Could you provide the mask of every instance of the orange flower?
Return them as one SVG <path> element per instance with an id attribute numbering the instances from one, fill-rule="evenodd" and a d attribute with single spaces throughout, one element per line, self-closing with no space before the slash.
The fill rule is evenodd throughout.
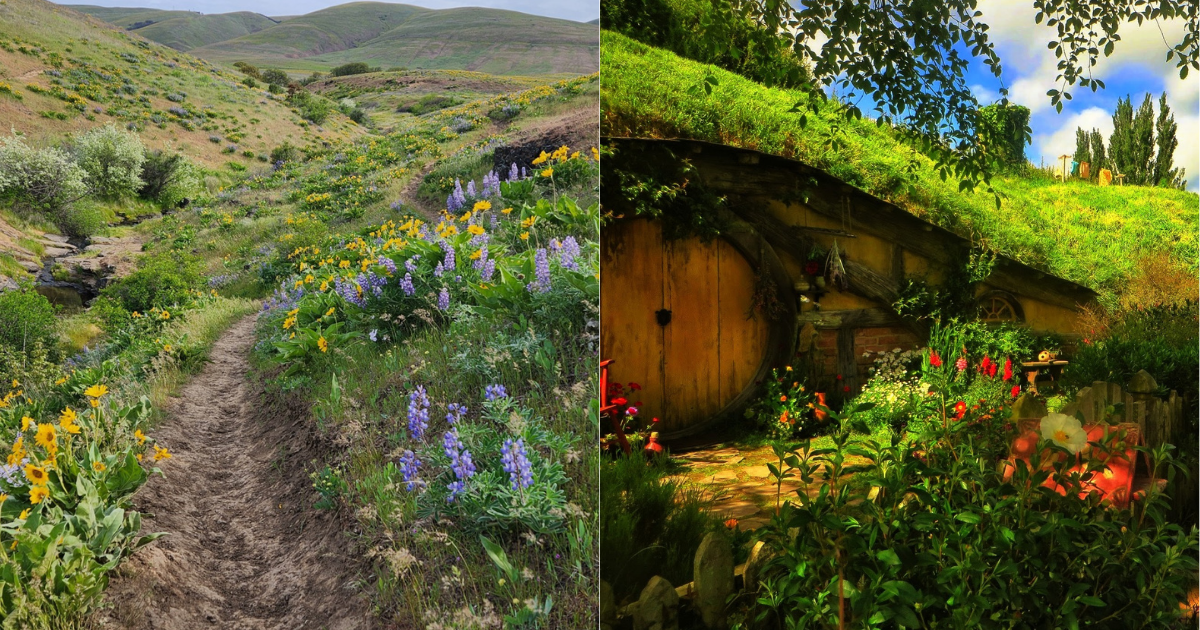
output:
<path id="1" fill-rule="evenodd" d="M 738 521 L 735 517 L 727 520 L 724 524 L 727 528 L 732 529 L 736 528 L 738 525 Z"/>

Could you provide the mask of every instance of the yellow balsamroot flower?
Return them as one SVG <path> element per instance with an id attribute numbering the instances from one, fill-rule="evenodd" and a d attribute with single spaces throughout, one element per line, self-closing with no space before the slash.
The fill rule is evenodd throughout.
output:
<path id="1" fill-rule="evenodd" d="M 5 493 L 0 493 L 0 504 L 2 504 L 8 499 L 9 495 Z"/>
<path id="2" fill-rule="evenodd" d="M 300 309 L 299 308 L 295 308 L 287 312 L 288 317 L 289 316 L 293 316 L 297 315 Z"/>
<path id="3" fill-rule="evenodd" d="M 591 151 L 593 159 L 593 160 L 598 162 L 600 159 L 600 155 L 598 149 L 595 147 L 591 147 L 590 151 Z"/>
<path id="4" fill-rule="evenodd" d="M 490 202 L 486 200 L 481 200 L 474 203 L 473 211 L 477 212 L 490 210 L 492 206 Z"/>
<path id="5" fill-rule="evenodd" d="M 285 319 L 282 325 L 283 329 L 287 330 L 288 329 L 295 325 L 296 321 L 295 315 Z"/>
<path id="6" fill-rule="evenodd" d="M 155 453 L 153 457 L 154 461 L 158 461 L 168 459 L 172 456 L 168 449 L 155 445 L 154 447 Z"/>
<path id="7" fill-rule="evenodd" d="M 481 258 L 482 256 L 482 249 L 478 250 L 477 250 L 470 255 L 470 259 L 473 260 L 477 260 Z"/>
<path id="8" fill-rule="evenodd" d="M 541 171 L 540 175 L 544 177 L 549 177 L 553 175 L 553 168 L 546 168 L 545 170 Z"/>
<path id="9" fill-rule="evenodd" d="M 315 277 L 311 274 L 307 274 L 304 280 L 305 283 L 311 283 L 315 281 Z"/>
<path id="10" fill-rule="evenodd" d="M 570 159 L 576 159 L 580 156 L 580 152 L 579 151 L 575 151 L 570 155 Z"/>
<path id="11" fill-rule="evenodd" d="M 501 209 L 501 213 L 506 215 L 511 213 L 514 210 L 510 207 L 502 210 Z"/>
<path id="12" fill-rule="evenodd" d="M 49 497 L 49 490 L 44 486 L 34 486 L 30 492 L 30 504 L 38 504 Z"/>
<path id="13" fill-rule="evenodd" d="M 520 234 L 520 239 L 524 241 L 529 239 L 529 232 L 527 231 Z"/>
<path id="14" fill-rule="evenodd" d="M 537 221 L 537 216 L 531 216 L 521 222 L 521 227 L 525 228 L 529 228 L 533 226 Z"/>
<path id="15" fill-rule="evenodd" d="M 172 348 L 173 347 L 169 344 L 164 344 L 163 349 L 164 352 L 171 352 Z"/>
<path id="16" fill-rule="evenodd" d="M 29 464 L 24 467 L 24 474 L 31 484 L 38 486 L 46 485 L 48 482 L 48 474 L 44 468 L 31 464 Z"/>
<path id="17" fill-rule="evenodd" d="M 318 340 L 318 347 L 321 352 L 328 352 L 328 343 L 322 335 Z"/>
<path id="18" fill-rule="evenodd" d="M 47 449 L 52 449 L 57 447 L 57 433 L 52 424 L 38 424 L 35 438 L 35 442 L 40 446 Z"/>
<path id="19" fill-rule="evenodd" d="M 485 229 L 481 226 L 477 225 L 470 225 L 467 229 L 468 232 L 473 235 L 481 235 L 485 233 Z"/>
<path id="20" fill-rule="evenodd" d="M 465 213 L 458 219 L 461 222 L 465 222 L 469 221 L 473 213 L 469 211 Z"/>
<path id="21" fill-rule="evenodd" d="M 31 425 L 35 424 L 35 420 L 27 416 L 23 416 L 21 420 L 21 431 L 23 432 L 27 431 Z"/>
<path id="22" fill-rule="evenodd" d="M 19 381 L 17 379 L 13 379 L 12 384 L 12 389 L 17 389 L 20 385 Z"/>
<path id="23" fill-rule="evenodd" d="M 147 438 L 143 432 L 139 429 L 135 431 L 134 435 L 139 445 L 144 444 Z"/>
<path id="24" fill-rule="evenodd" d="M 323 281 L 318 289 L 322 292 L 324 292 L 328 290 L 329 285 L 328 281 Z"/>
<path id="25" fill-rule="evenodd" d="M 336 307 L 330 307 L 328 311 L 326 312 L 325 317 L 328 317 L 334 314 L 336 310 Z"/>
<path id="26" fill-rule="evenodd" d="M 84 392 L 85 396 L 96 399 L 100 398 L 107 394 L 109 390 L 106 385 L 100 384 L 89 386 Z"/>
<path id="27" fill-rule="evenodd" d="M 19 516 L 19 519 L 23 520 L 27 519 L 31 509 L 27 508 L 23 510 Z M 18 541 L 14 540 L 10 548 L 15 549 Z"/>
<path id="28" fill-rule="evenodd" d="M 350 263 L 349 260 L 341 260 L 339 263 L 339 268 L 346 269 L 350 267 Z"/>
<path id="29" fill-rule="evenodd" d="M 167 310 L 163 310 L 161 314 L 161 318 L 164 320 L 170 319 L 170 314 Z"/>
<path id="30" fill-rule="evenodd" d="M 540 155 L 531 162 L 532 165 L 539 165 L 545 163 L 552 156 L 544 151 L 541 151 Z"/>
<path id="31" fill-rule="evenodd" d="M 92 467 L 95 471 L 99 472 L 103 472 L 106 470 L 106 466 L 103 462 L 97 461 L 92 463 Z"/>

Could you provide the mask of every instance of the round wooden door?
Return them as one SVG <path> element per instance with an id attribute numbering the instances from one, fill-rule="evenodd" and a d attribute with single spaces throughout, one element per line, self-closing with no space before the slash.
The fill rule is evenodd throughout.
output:
<path id="1" fill-rule="evenodd" d="M 602 231 L 601 358 L 615 360 L 609 371 L 611 382 L 636 382 L 643 387 L 632 400 L 640 400 L 642 418 L 659 417 L 659 430 L 665 438 L 687 433 L 716 415 L 749 387 L 764 362 L 770 325 L 752 306 L 756 275 L 747 259 L 724 239 L 716 238 L 706 243 L 696 237 L 664 242 L 659 221 L 639 219 L 613 222 Z"/>

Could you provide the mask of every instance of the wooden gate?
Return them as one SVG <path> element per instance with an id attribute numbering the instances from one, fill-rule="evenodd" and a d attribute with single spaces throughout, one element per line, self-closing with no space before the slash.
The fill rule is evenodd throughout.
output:
<path id="1" fill-rule="evenodd" d="M 641 401 L 642 417 L 660 417 L 659 430 L 665 439 L 689 433 L 733 403 L 760 378 L 770 343 L 771 322 L 754 311 L 755 271 L 745 255 L 728 241 L 719 237 L 705 243 L 696 237 L 664 242 L 660 221 L 636 219 L 607 224 L 602 234 L 601 354 L 605 358 L 615 359 L 610 372 L 613 382 L 638 382 L 643 388 L 635 398 Z"/>

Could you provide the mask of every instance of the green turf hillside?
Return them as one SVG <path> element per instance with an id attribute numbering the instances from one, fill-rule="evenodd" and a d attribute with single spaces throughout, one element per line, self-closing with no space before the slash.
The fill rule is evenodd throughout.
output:
<path id="1" fill-rule="evenodd" d="M 127 29 L 135 25 L 150 22 L 155 23 L 176 18 L 197 17 L 203 15 L 197 12 L 185 11 L 165 10 L 141 7 L 106 7 L 91 5 L 80 5 L 64 4 L 64 6 Z"/>
<path id="2" fill-rule="evenodd" d="M 787 113 L 803 96 L 796 92 L 768 88 L 715 67 L 693 62 L 606 31 L 602 35 L 602 132 L 607 135 L 708 140 L 798 159 L 946 228 L 983 243 L 1015 259 L 1085 285 L 1108 296 L 1131 277 L 1143 255 L 1166 252 L 1180 265 L 1195 270 L 1197 265 L 1198 195 L 1170 189 L 1134 187 L 1100 187 L 1084 182 L 1057 183 L 1047 178 L 997 178 L 993 183 L 1006 197 L 999 212 L 990 193 L 958 193 L 957 182 L 941 182 L 928 158 L 899 141 L 891 131 L 866 120 L 843 125 L 842 147 L 834 149 L 829 142 L 830 117 L 809 113 L 807 127 L 801 128 L 797 114 Z M 710 72 L 719 81 L 709 96 L 696 89 Z"/>
<path id="3" fill-rule="evenodd" d="M 266 155 L 286 137 L 298 145 L 361 134 L 361 129 L 336 112 L 322 128 L 305 122 L 280 97 L 241 84 L 244 75 L 145 40 L 137 35 L 75 11 L 43 0 L 5 0 L 0 6 L 0 118 L 5 123 L 0 135 L 7 136 L 10 127 L 37 143 L 60 141 L 64 134 L 76 133 L 108 123 L 137 130 L 146 146 L 182 151 L 195 162 L 213 168 L 266 167 Z"/>

